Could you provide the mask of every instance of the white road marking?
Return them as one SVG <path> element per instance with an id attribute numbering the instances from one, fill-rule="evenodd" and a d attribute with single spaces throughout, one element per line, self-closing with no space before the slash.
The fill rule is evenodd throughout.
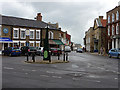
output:
<path id="1" fill-rule="evenodd" d="M 33 70 L 31 71 L 35 71 L 37 70 Z"/>
<path id="2" fill-rule="evenodd" d="M 50 76 L 44 75 L 39 75 L 44 77 L 48 77 Z"/>
<path id="3" fill-rule="evenodd" d="M 54 78 L 61 78 L 63 77 L 57 76 L 51 76 Z"/>
<path id="4" fill-rule="evenodd" d="M 12 69 L 11 70 L 15 68 L 6 67 L 2 67 L 5 69 L 10 69 L 8 70 Z"/>
<path id="5" fill-rule="evenodd" d="M 49 73 L 53 73 L 55 72 L 47 71 L 45 72 Z"/>

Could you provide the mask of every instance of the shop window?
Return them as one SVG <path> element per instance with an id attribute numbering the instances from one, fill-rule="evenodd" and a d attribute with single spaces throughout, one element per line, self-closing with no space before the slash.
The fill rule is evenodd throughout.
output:
<path id="1" fill-rule="evenodd" d="M 40 46 L 39 43 L 36 43 L 36 47 L 39 47 Z"/>
<path id="2" fill-rule="evenodd" d="M 34 43 L 30 43 L 30 46 L 34 46 Z"/>

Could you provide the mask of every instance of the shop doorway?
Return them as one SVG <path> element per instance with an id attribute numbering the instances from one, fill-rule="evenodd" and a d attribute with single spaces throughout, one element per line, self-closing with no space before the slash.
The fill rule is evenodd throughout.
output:
<path id="1" fill-rule="evenodd" d="M 4 43 L 4 50 L 7 46 L 8 48 L 8 43 Z"/>

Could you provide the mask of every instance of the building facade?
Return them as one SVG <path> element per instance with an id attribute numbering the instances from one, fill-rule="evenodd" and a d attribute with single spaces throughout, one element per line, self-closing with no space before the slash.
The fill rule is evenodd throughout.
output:
<path id="1" fill-rule="evenodd" d="M 16 17 L 6 16 L 0 15 L 0 20 L 3 22 L 0 22 L 0 50 L 4 50 L 6 47 L 10 47 L 19 46 L 19 47 L 26 46 L 30 46 L 39 47 L 43 46 L 43 43 L 41 42 L 44 42 L 46 30 L 46 27 L 48 24 L 49 28 L 49 39 L 59 39 L 59 34 L 61 30 L 62 29 L 59 29 L 42 21 L 42 18 L 41 13 L 38 13 L 36 17 L 36 20 L 20 18 Z M 61 40 L 60 42 L 62 43 Z"/>
<path id="2" fill-rule="evenodd" d="M 115 8 L 107 12 L 107 28 L 108 42 L 108 51 L 109 49 L 120 48 L 120 6 L 116 6 Z"/>
<path id="3" fill-rule="evenodd" d="M 104 49 L 104 50 L 106 54 L 107 48 L 107 37 L 106 39 L 107 35 L 106 24 L 106 19 L 103 19 L 103 16 L 99 16 L 99 18 L 97 18 L 94 20 L 94 24 L 92 28 L 91 26 L 87 32 L 85 32 L 84 44 L 85 44 L 86 51 L 92 52 L 96 52 L 100 53 L 101 48 Z"/>

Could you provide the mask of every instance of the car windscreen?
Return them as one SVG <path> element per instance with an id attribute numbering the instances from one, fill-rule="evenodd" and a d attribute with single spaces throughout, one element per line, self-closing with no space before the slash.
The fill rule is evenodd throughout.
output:
<path id="1" fill-rule="evenodd" d="M 29 47 L 29 49 L 35 49 L 35 47 Z"/>

